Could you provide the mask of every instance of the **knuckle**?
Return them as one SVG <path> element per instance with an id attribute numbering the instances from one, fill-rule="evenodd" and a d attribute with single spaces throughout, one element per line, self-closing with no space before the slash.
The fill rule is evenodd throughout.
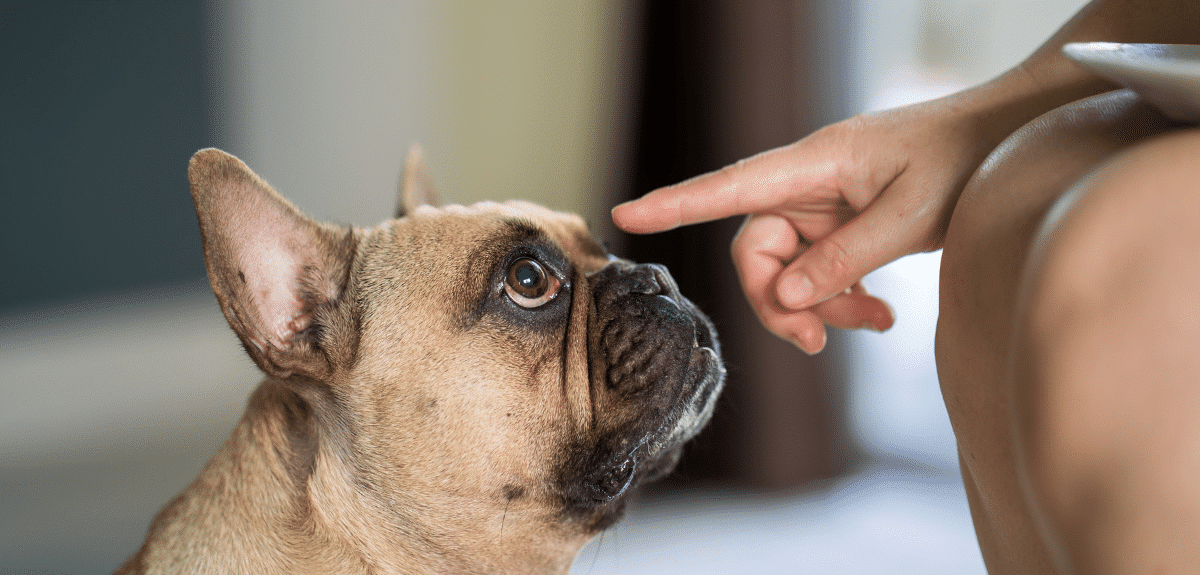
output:
<path id="1" fill-rule="evenodd" d="M 747 158 L 742 158 L 733 163 L 723 166 L 715 172 L 716 179 L 726 185 L 732 184 L 740 181 L 747 170 Z"/>
<path id="2" fill-rule="evenodd" d="M 742 158 L 732 164 L 725 166 L 721 171 L 725 184 L 725 188 L 730 195 L 737 212 L 744 212 L 744 207 L 745 202 L 742 196 L 744 189 L 743 183 L 749 169 L 748 159 Z"/>
<path id="3" fill-rule="evenodd" d="M 730 244 L 730 253 L 736 259 L 749 252 L 752 247 L 751 236 L 748 229 L 754 221 L 754 215 L 746 217 L 743 223 L 735 234 Z"/>
<path id="4" fill-rule="evenodd" d="M 832 283 L 840 282 L 850 274 L 852 267 L 852 255 L 841 241 L 835 238 L 829 238 L 816 246 L 818 259 L 823 263 L 822 268 L 826 271 L 823 279 Z"/>
<path id="5" fill-rule="evenodd" d="M 742 258 L 745 251 L 744 244 L 741 234 L 735 236 L 729 247 L 729 251 L 735 267 L 740 267 L 740 261 Z"/>
<path id="6" fill-rule="evenodd" d="M 737 179 L 746 172 L 749 160 L 748 158 L 742 158 L 731 164 L 725 166 L 722 170 L 726 172 L 731 177 Z"/>

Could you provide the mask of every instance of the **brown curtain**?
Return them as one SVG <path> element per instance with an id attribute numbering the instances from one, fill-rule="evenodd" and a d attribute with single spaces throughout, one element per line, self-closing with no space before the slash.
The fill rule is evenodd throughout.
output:
<path id="1" fill-rule="evenodd" d="M 623 88 L 631 95 L 622 147 L 614 152 L 625 174 L 614 174 L 613 203 L 639 196 L 654 188 L 709 171 L 758 152 L 792 142 L 828 121 L 829 99 L 840 97 L 837 87 L 819 81 L 820 57 L 839 47 L 816 45 L 830 30 L 816 30 L 822 4 L 813 2 L 723 0 L 701 1 L 646 0 L 628 5 L 622 55 L 634 64 L 626 69 Z M 613 235 L 616 250 L 637 261 L 667 264 L 685 294 L 711 315 L 718 328 L 729 368 L 728 385 L 712 423 L 688 448 L 675 482 L 723 482 L 764 489 L 786 489 L 838 474 L 852 463 L 853 449 L 844 427 L 844 373 L 839 367 L 836 339 L 825 353 L 812 358 L 762 329 L 742 295 L 727 248 L 742 219 L 734 218 L 650 236 Z"/>

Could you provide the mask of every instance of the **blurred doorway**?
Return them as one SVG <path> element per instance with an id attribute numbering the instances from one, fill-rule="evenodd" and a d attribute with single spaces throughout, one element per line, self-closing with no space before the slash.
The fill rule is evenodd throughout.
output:
<path id="1" fill-rule="evenodd" d="M 827 13 L 822 2 L 712 0 L 703 2 L 645 0 L 626 13 L 637 55 L 629 93 L 634 100 L 628 137 L 629 179 L 614 186 L 612 203 L 636 197 L 656 187 L 674 183 L 795 140 L 845 112 L 830 104 L 845 101 L 845 81 L 821 77 L 824 54 L 844 52 L 846 17 Z M 620 235 L 618 250 L 635 261 L 659 262 L 669 267 L 684 293 L 712 316 L 720 333 L 729 370 L 729 382 L 713 422 L 690 447 L 676 476 L 678 482 L 719 481 L 766 489 L 786 489 L 839 474 L 852 462 L 853 448 L 844 427 L 844 374 L 834 349 L 812 358 L 763 329 L 742 296 L 727 248 L 741 221 L 734 218 L 649 236 Z"/>

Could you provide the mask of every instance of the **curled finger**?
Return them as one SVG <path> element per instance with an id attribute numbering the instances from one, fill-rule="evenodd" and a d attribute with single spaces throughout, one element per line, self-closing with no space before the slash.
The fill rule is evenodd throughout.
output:
<path id="1" fill-rule="evenodd" d="M 752 308 L 764 326 L 774 334 L 791 342 L 810 354 L 818 352 L 824 347 L 826 336 L 823 321 L 811 310 L 788 310 L 779 305 L 775 298 L 775 282 L 785 265 L 799 254 L 804 244 L 796 231 L 786 219 L 772 214 L 757 214 L 748 217 L 735 238 L 731 250 L 741 285 Z"/>

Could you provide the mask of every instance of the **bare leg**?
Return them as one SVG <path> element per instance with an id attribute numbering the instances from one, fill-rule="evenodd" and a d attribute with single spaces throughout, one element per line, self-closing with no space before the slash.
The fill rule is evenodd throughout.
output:
<path id="1" fill-rule="evenodd" d="M 1144 140 L 1177 128 L 1127 92 L 1117 92 L 1075 103 L 1045 115 L 1019 131 L 993 154 L 966 188 L 951 221 L 943 253 L 937 351 L 939 375 L 947 408 L 957 437 L 964 481 L 985 562 L 992 574 L 1054 573 L 1054 562 L 1019 478 L 1013 420 L 1029 421 L 1024 405 L 1011 405 L 1016 387 L 1027 397 L 1029 385 L 1014 386 L 1013 355 L 1022 272 L 1043 219 L 1068 188 L 1106 159 Z"/>
<path id="2" fill-rule="evenodd" d="M 1048 542 L 1061 551 L 1057 563 L 1070 573 L 1193 573 L 1200 568 L 1200 306 L 1200 130 L 1192 129 L 1154 138 L 1113 159 L 1069 194 L 1069 207 L 1052 219 L 1039 239 L 1018 306 L 1013 378 L 1019 461 L 1035 515 L 1040 520 Z"/>

